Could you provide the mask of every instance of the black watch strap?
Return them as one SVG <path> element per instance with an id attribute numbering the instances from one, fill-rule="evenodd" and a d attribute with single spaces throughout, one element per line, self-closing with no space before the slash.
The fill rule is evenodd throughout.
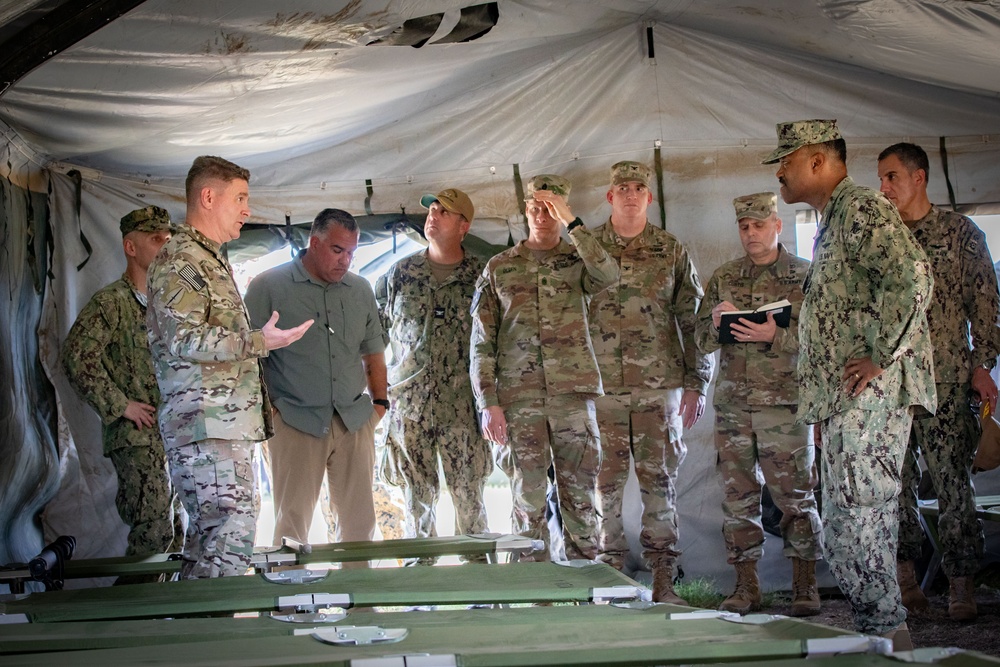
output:
<path id="1" fill-rule="evenodd" d="M 567 231 L 570 232 L 574 230 L 575 228 L 584 226 L 583 221 L 577 216 L 567 227 Z"/>
<path id="2" fill-rule="evenodd" d="M 386 399 L 373 399 L 372 401 L 373 405 L 381 406 L 388 410 L 390 407 L 390 401 Z"/>

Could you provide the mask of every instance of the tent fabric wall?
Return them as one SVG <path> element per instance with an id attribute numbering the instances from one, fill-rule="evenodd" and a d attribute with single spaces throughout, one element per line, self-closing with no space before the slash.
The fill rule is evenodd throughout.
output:
<path id="1" fill-rule="evenodd" d="M 42 534 L 36 516 L 54 494 L 59 483 L 55 437 L 56 409 L 54 396 L 40 361 L 46 351 L 38 336 L 48 267 L 49 219 L 46 199 L 44 174 L 20 154 L 13 142 L 0 151 L 0 246 L 0 291 L 4 296 L 0 301 L 0 386 L 4 389 L 5 401 L 0 416 L 0 525 L 0 563 L 25 562 L 36 554 L 42 546 Z"/>
<path id="2" fill-rule="evenodd" d="M 420 215 L 419 196 L 451 185 L 463 188 L 477 204 L 475 234 L 496 245 L 525 236 L 514 180 L 543 172 L 558 172 L 573 180 L 572 208 L 591 228 L 607 219 L 608 167 L 622 158 L 652 163 L 659 145 L 665 196 L 649 212 L 689 248 L 702 279 L 742 252 L 733 226 L 731 200 L 739 194 L 776 189 L 773 167 L 758 164 L 775 144 L 774 123 L 799 118 L 836 117 L 848 140 L 850 171 L 857 181 L 876 186 L 875 159 L 882 147 L 900 140 L 917 141 L 931 152 L 931 197 L 941 204 L 948 199 L 937 145 L 946 136 L 950 178 L 959 204 L 985 211 L 1000 203 L 1000 99 L 996 76 L 997 8 L 896 0 L 726 3 L 713 0 L 628 0 L 613 4 L 581 0 L 502 0 L 498 25 L 470 43 L 402 47 L 368 46 L 404 20 L 465 6 L 456 0 L 356 0 L 349 2 L 290 0 L 278 11 L 266 0 L 198 4 L 192 0 L 151 0 L 49 61 L 0 96 L 0 130 L 31 147 L 31 160 L 50 168 L 53 239 L 52 274 L 42 321 L 43 358 L 60 401 L 59 494 L 44 512 L 48 534 L 85 531 L 79 553 L 89 556 L 119 552 L 125 532 L 113 507 L 114 477 L 101 449 L 98 419 L 65 382 L 57 357 L 60 342 L 89 296 L 124 269 L 116 221 L 131 209 L 153 203 L 166 208 L 177 222 L 184 218 L 183 177 L 196 154 L 219 154 L 251 169 L 251 222 L 277 224 L 310 221 L 321 208 Z M 685 437 L 690 451 L 679 481 L 683 562 L 688 574 L 730 578 L 723 556 L 711 409 Z M 764 581 L 787 585 L 787 567 L 770 540 Z M 786 246 L 794 247 L 794 219 L 805 206 L 780 204 Z M 78 217 L 75 182 L 65 174 L 75 168 L 82 178 Z M 93 248 L 89 258 L 79 239 L 82 230 Z M 648 56 L 647 28 L 652 32 L 653 59 Z"/>

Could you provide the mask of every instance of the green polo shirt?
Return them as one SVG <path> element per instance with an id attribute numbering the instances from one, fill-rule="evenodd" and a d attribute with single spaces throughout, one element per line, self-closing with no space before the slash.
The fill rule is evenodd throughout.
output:
<path id="1" fill-rule="evenodd" d="M 261 328 L 276 310 L 279 314 L 278 327 L 284 329 L 296 326 L 309 319 L 316 320 L 301 339 L 284 348 L 272 350 L 264 361 L 264 378 L 273 403 L 280 413 L 284 422 L 303 432 L 322 437 L 328 433 L 335 411 L 353 433 L 368 421 L 373 410 L 362 360 L 364 355 L 384 352 L 387 342 L 381 323 L 373 290 L 365 278 L 348 272 L 340 283 L 326 283 L 312 276 L 301 263 L 305 250 L 292 261 L 260 274 L 249 285 L 245 300 L 254 327 Z"/>

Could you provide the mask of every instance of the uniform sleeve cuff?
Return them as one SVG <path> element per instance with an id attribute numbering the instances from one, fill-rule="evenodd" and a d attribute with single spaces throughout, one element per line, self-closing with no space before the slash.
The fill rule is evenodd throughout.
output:
<path id="1" fill-rule="evenodd" d="M 266 346 L 264 335 L 262 330 L 253 330 L 251 333 L 251 350 L 252 356 L 261 357 L 267 357 L 269 352 Z"/>

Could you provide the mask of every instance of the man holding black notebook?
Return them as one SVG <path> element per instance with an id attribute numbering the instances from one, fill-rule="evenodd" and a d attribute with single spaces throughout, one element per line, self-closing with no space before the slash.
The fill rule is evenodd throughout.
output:
<path id="1" fill-rule="evenodd" d="M 704 354 L 721 349 L 721 368 L 715 391 L 717 466 L 724 488 L 724 533 L 729 561 L 736 569 L 737 579 L 734 591 L 719 608 L 743 614 L 760 608 L 761 596 L 756 566 L 763 553 L 764 534 L 761 523 L 762 480 L 766 483 L 775 503 L 782 511 L 781 529 L 786 557 L 793 562 L 793 617 L 818 614 L 820 606 L 815 577 L 815 561 L 822 555 L 822 529 L 813 491 L 816 482 L 815 454 L 809 425 L 796 423 L 797 402 L 798 314 L 803 297 L 802 284 L 811 263 L 788 253 L 778 239 L 783 224 L 777 214 L 775 193 L 765 192 L 735 198 L 734 203 L 739 236 L 747 255 L 723 265 L 712 275 L 698 313 L 697 342 Z M 760 323 L 739 314 L 728 328 L 723 321 L 723 313 L 768 311 Z M 788 308 L 766 307 L 787 300 Z"/>

